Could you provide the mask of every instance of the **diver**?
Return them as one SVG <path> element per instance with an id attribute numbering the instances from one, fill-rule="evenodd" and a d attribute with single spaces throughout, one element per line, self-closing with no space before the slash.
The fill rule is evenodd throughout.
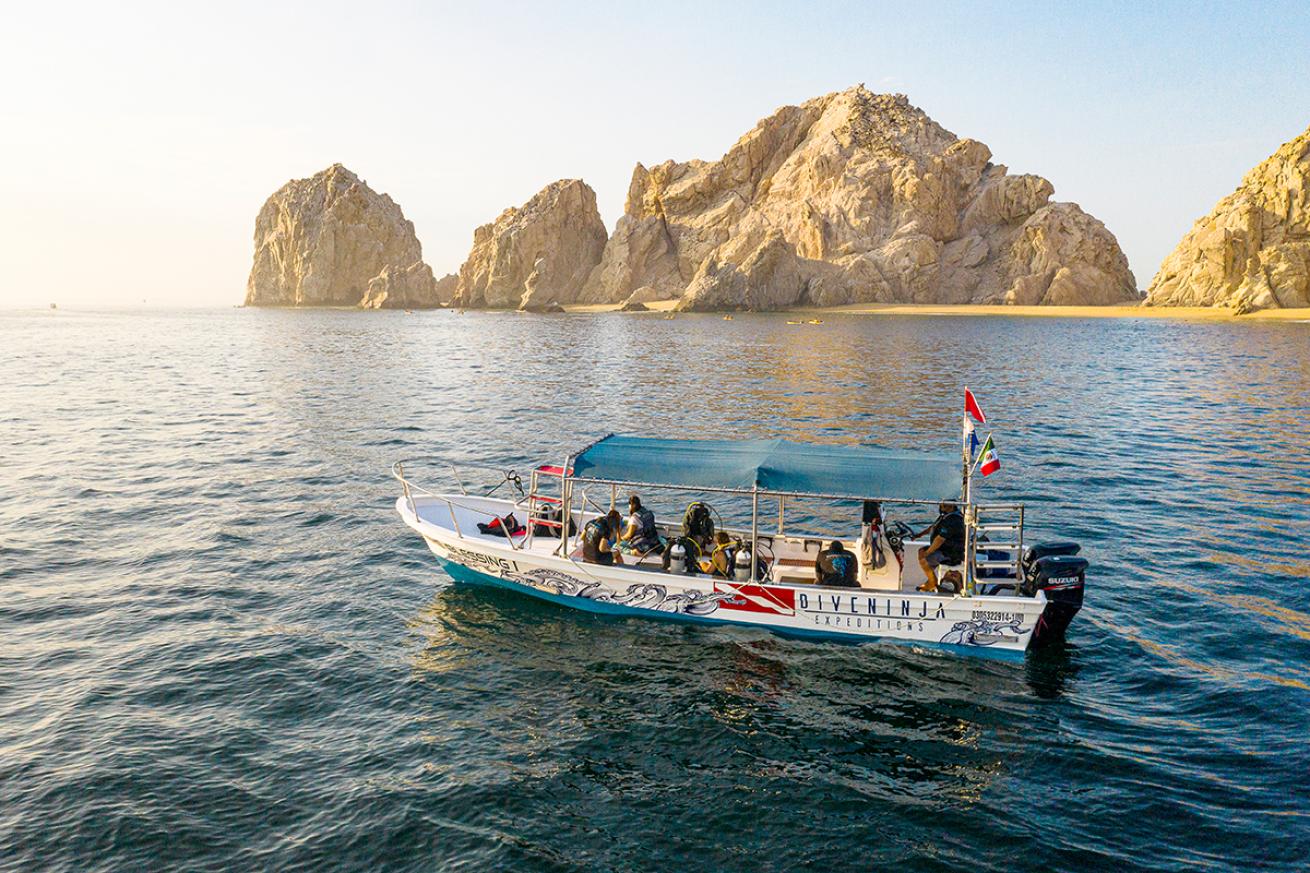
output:
<path id="1" fill-rule="evenodd" d="M 855 555 L 847 550 L 840 541 L 833 540 L 828 547 L 817 554 L 814 565 L 816 584 L 831 587 L 858 587 L 857 576 L 857 560 Z"/>
<path id="2" fill-rule="evenodd" d="M 715 533 L 715 545 L 711 554 L 709 570 L 712 576 L 728 579 L 731 575 L 734 562 L 735 550 L 730 537 L 725 531 L 720 530 Z"/>
<path id="3" fill-rule="evenodd" d="M 619 527 L 622 520 L 617 510 L 610 510 L 608 514 L 591 519 L 584 527 L 582 535 L 582 558 L 584 562 L 602 565 L 622 564 L 621 554 L 617 550 Z"/>
<path id="4" fill-rule="evenodd" d="M 643 556 L 660 550 L 663 546 L 656 527 L 654 512 L 643 506 L 639 497 L 634 494 L 629 497 L 629 515 L 618 545 L 621 552 Z"/>

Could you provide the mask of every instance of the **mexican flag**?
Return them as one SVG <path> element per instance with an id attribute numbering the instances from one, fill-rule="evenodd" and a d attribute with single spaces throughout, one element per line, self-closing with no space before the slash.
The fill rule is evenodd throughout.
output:
<path id="1" fill-rule="evenodd" d="M 1000 463 L 999 458 L 996 452 L 991 434 L 989 434 L 981 450 L 978 471 L 985 477 L 990 475 L 1000 469 Z"/>

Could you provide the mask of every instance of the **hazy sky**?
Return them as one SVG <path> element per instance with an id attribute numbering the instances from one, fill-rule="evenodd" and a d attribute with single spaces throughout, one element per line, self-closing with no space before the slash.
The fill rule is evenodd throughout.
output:
<path id="1" fill-rule="evenodd" d="M 998 163 L 1050 178 L 1058 198 L 1078 202 L 1119 236 L 1141 288 L 1193 221 L 1234 188 L 1244 172 L 1310 124 L 1310 3 L 1031 4 L 608 2 L 591 4 L 241 3 L 7 3 L 0 38 L 0 303 L 235 304 L 243 299 L 256 212 L 276 187 L 340 161 L 395 198 L 416 226 L 427 260 L 438 274 L 458 269 L 476 227 L 560 177 L 582 177 L 595 188 L 608 226 L 619 216 L 634 162 L 716 157 L 775 107 L 865 82 L 874 91 L 900 91 L 950 131 L 988 143 Z"/>

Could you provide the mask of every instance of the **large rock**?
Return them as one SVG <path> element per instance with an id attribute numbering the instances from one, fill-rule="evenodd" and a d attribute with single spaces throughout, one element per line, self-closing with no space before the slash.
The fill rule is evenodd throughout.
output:
<path id="1" fill-rule="evenodd" d="M 441 304 L 434 294 L 435 280 L 429 266 L 422 262 L 416 262 L 407 268 L 384 267 L 382 272 L 370 281 L 365 295 L 359 306 L 372 309 L 397 308 L 407 309 Z"/>
<path id="2" fill-rule="evenodd" d="M 451 304 L 458 290 L 458 273 L 450 273 L 435 282 L 434 289 L 434 297 L 440 306 L 447 306 Z"/>
<path id="3" fill-rule="evenodd" d="M 794 251 L 779 231 L 773 231 L 751 252 L 745 253 L 733 246 L 713 254 L 702 264 L 677 308 L 687 310 L 712 310 L 735 309 L 764 310 L 783 308 L 794 304 L 801 298 L 805 287 L 801 268 Z"/>
<path id="4" fill-rule="evenodd" d="M 538 309 L 552 303 L 574 303 L 605 248 L 607 233 L 598 212 L 594 191 L 581 180 L 560 180 L 546 187 L 521 207 L 507 209 L 494 221 L 475 230 L 472 250 L 460 270 L 455 305 L 470 307 Z"/>
<path id="5" fill-rule="evenodd" d="M 440 305 L 431 269 L 421 259 L 421 248 L 412 224 L 387 194 L 379 194 L 339 163 L 309 178 L 290 181 L 268 199 L 256 219 L 255 252 L 245 304 L 255 306 L 319 306 L 420 307 Z"/>
<path id="6" fill-rule="evenodd" d="M 1138 300 L 1136 284 L 1115 238 L 1101 223 L 1070 203 L 1050 203 L 1052 184 L 1036 175 L 1009 176 L 983 143 L 960 138 L 939 126 L 901 95 L 875 95 L 861 86 L 778 110 L 742 138 L 718 161 L 667 162 L 651 168 L 636 166 L 623 215 L 579 298 L 584 302 L 614 303 L 640 296 L 680 297 L 679 308 L 779 308 L 801 304 L 834 305 L 859 302 L 975 303 L 1112 303 Z"/>
<path id="7" fill-rule="evenodd" d="M 1220 201 L 1208 215 L 1196 222 L 1174 251 L 1165 259 L 1148 290 L 1147 305 L 1172 306 L 1227 306 L 1241 312 L 1273 307 L 1310 307 L 1310 128 L 1245 175 L 1237 190 Z"/>

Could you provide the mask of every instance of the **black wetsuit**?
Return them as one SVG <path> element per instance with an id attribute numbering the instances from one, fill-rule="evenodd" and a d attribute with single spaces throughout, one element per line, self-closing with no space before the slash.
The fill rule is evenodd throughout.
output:
<path id="1" fill-rule="evenodd" d="M 854 554 L 842 548 L 838 550 L 827 548 L 818 554 L 815 564 L 816 568 L 817 584 L 833 587 L 858 587 L 857 576 L 857 560 Z"/>
<path id="2" fill-rule="evenodd" d="M 608 523 L 603 519 L 597 518 L 588 522 L 584 528 L 582 549 L 584 562 L 605 565 L 612 565 L 614 561 L 613 551 L 601 551 L 601 543 L 611 539 Z M 612 550 L 613 544 L 611 540 L 610 545 Z"/>
<path id="3" fill-rule="evenodd" d="M 941 564 L 956 565 L 963 563 L 964 557 L 965 522 L 962 514 L 957 510 L 940 516 L 932 526 L 929 533 L 929 542 L 941 535 L 943 542 L 937 552 L 941 558 Z"/>

